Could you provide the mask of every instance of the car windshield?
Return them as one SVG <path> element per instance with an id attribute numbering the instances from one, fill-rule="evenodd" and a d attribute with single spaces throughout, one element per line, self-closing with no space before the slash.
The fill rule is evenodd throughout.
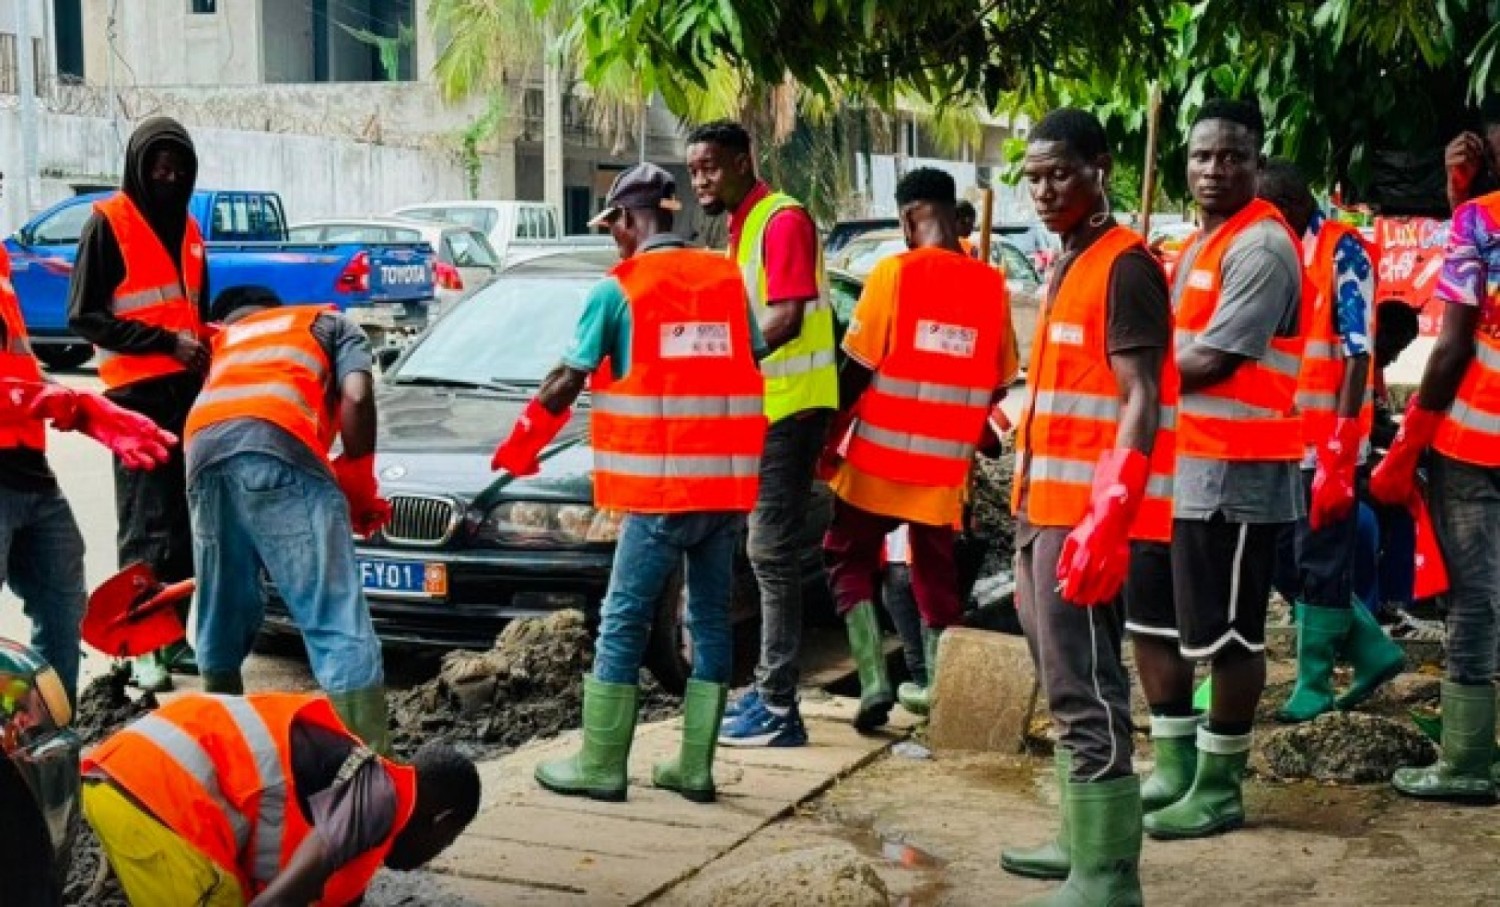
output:
<path id="1" fill-rule="evenodd" d="M 396 383 L 444 382 L 482 387 L 503 384 L 537 384 L 558 362 L 568 344 L 588 293 L 600 277 L 581 274 L 558 277 L 504 277 L 467 299 L 441 318 L 388 377 Z"/>

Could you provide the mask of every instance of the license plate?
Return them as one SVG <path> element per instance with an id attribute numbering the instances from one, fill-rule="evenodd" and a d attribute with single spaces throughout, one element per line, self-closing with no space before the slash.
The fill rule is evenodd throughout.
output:
<path id="1" fill-rule="evenodd" d="M 440 599 L 448 595 L 448 581 L 445 564 L 402 561 L 393 561 L 361 558 L 359 563 L 363 588 L 368 592 L 407 597 L 416 597 Z"/>

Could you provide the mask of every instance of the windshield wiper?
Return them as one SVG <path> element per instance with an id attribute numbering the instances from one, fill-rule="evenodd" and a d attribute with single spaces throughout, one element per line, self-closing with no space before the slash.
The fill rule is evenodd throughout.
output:
<path id="1" fill-rule="evenodd" d="M 514 385 L 497 381 L 477 381 L 465 379 L 421 375 L 411 376 L 397 374 L 390 379 L 390 383 L 398 385 L 485 390 L 499 393 L 523 395 L 528 391 Z"/>

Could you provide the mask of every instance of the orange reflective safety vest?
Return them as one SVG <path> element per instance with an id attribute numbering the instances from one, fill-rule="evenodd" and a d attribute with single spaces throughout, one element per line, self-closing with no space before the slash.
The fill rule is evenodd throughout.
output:
<path id="1" fill-rule="evenodd" d="M 113 296 L 111 311 L 117 319 L 135 321 L 178 334 L 186 332 L 202 337 L 203 331 L 199 310 L 205 249 L 195 219 L 188 215 L 180 253 L 181 273 L 144 216 L 126 194 L 121 192 L 94 204 L 94 208 L 107 220 L 120 249 L 127 273 Z M 109 389 L 185 371 L 187 367 L 167 353 L 127 354 L 99 350 L 99 376 Z"/>
<path id="2" fill-rule="evenodd" d="M 1181 395 L 1178 428 L 1178 455 L 1225 461 L 1302 461 L 1304 454 L 1301 420 L 1295 398 L 1309 313 L 1301 306 L 1298 335 L 1291 337 L 1273 337 L 1262 360 L 1242 363 L 1229 378 L 1213 386 Z M 1186 349 L 1209 326 L 1219 303 L 1223 259 L 1233 242 L 1246 228 L 1268 219 L 1283 227 L 1296 248 L 1301 245 L 1275 207 L 1257 198 L 1211 234 L 1199 249 L 1175 306 L 1175 349 Z"/>
<path id="3" fill-rule="evenodd" d="M 1120 413 L 1119 388 L 1109 364 L 1107 340 L 1110 274 L 1120 256 L 1145 247 L 1137 233 L 1118 225 L 1085 249 L 1067 270 L 1039 322 L 1027 374 L 1028 396 L 1016 440 L 1018 478 L 1012 488 L 1012 510 L 1019 512 L 1024 478 L 1027 518 L 1033 525 L 1072 528 L 1082 521 L 1090 506 L 1095 469 L 1101 455 L 1115 447 Z M 1130 528 L 1131 539 L 1168 542 L 1171 536 L 1179 388 L 1178 370 L 1172 350 L 1168 348 L 1161 371 L 1159 424 L 1152 450 L 1146 496 Z"/>
<path id="4" fill-rule="evenodd" d="M 239 880 L 248 898 L 265 888 L 287 865 L 312 828 L 300 806 L 289 741 L 294 720 L 339 732 L 363 749 L 357 738 L 347 731 L 324 696 L 300 694 L 254 694 L 244 697 L 192 694 L 173 701 L 127 726 L 86 755 L 81 763 L 84 774 L 101 773 L 126 792 L 159 821 Z M 325 885 L 319 904 L 331 907 L 352 903 L 362 895 L 399 833 L 412 816 L 416 800 L 416 769 L 379 759 L 396 788 L 397 808 L 394 825 L 385 840 L 336 871 Z"/>
<path id="5" fill-rule="evenodd" d="M 628 373 L 618 381 L 598 380 L 592 396 L 592 441 L 595 453 L 594 490 L 596 506 L 636 513 L 677 513 L 711 511 L 751 511 L 757 499 L 760 461 L 767 424 L 763 404 L 764 381 L 752 353 L 746 292 L 739 268 L 719 254 L 696 249 L 668 249 L 640 254 L 618 264 L 610 274 L 621 283 L 631 316 L 631 353 Z"/>
<path id="6" fill-rule="evenodd" d="M 4 329 L 0 334 L 0 377 L 38 383 L 43 380 L 40 368 L 32 352 L 18 300 L 11 282 L 10 260 L 4 249 L 0 246 L 0 325 Z M 44 421 L 17 414 L 10 417 L 0 416 L 0 449 L 27 448 L 44 452 L 46 441 L 46 427 Z"/>
<path id="7" fill-rule="evenodd" d="M 1324 222 L 1316 238 L 1310 260 L 1305 263 L 1302 291 L 1302 305 L 1308 314 L 1307 331 L 1295 402 L 1302 413 L 1302 435 L 1305 446 L 1317 446 L 1332 436 L 1338 418 L 1337 401 L 1343 382 L 1345 362 L 1341 350 L 1342 340 L 1336 325 L 1337 293 L 1335 251 L 1344 236 L 1353 236 L 1366 249 L 1373 268 L 1377 260 L 1374 251 L 1352 226 L 1330 219 Z M 1368 436 L 1373 422 L 1373 386 L 1367 381 L 1360 417 L 1363 435 Z M 1373 339 L 1373 307 L 1366 332 Z"/>
<path id="8" fill-rule="evenodd" d="M 894 482 L 930 486 L 960 487 L 966 484 L 974 450 L 982 435 L 995 390 L 1001 384 L 1000 349 L 1010 338 L 1008 293 L 1000 271 L 961 254 L 916 256 L 904 252 L 900 257 L 899 292 L 890 341 L 892 348 L 877 367 L 870 385 L 858 402 L 858 417 L 845 455 L 849 464 L 864 473 Z M 978 305 L 974 300 L 998 300 L 1000 304 Z"/>
<path id="9" fill-rule="evenodd" d="M 1480 288 L 1486 296 L 1480 299 L 1481 317 L 1475 336 L 1475 355 L 1468 367 L 1456 397 L 1434 439 L 1433 447 L 1448 457 L 1471 464 L 1488 467 L 1500 467 L 1500 275 L 1491 271 Z M 1500 222 L 1500 191 L 1483 196 L 1468 203 L 1483 208 L 1490 223 Z"/>
<path id="10" fill-rule="evenodd" d="M 333 371 L 326 351 L 311 332 L 316 319 L 333 307 L 301 307 L 265 309 L 227 326 L 214 337 L 212 363 L 204 388 L 197 397 L 187 420 L 184 443 L 190 443 L 195 434 L 208 426 L 236 419 L 253 418 L 274 424 L 300 440 L 319 456 L 327 454 L 339 428 L 328 401 Z"/>

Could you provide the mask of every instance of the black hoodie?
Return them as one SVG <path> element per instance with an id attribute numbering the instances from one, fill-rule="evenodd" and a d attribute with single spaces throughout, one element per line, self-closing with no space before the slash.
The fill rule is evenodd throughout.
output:
<path id="1" fill-rule="evenodd" d="M 135 354 L 173 351 L 176 342 L 175 333 L 133 321 L 116 319 L 111 311 L 112 297 L 126 275 L 121 249 L 107 221 L 96 212 L 83 227 L 70 286 L 68 305 L 70 327 L 83 338 L 104 349 L 120 353 Z M 136 204 L 180 270 L 181 244 L 188 214 L 185 204 L 164 204 L 151 193 L 147 170 L 153 151 L 171 144 L 186 154 L 190 161 L 189 190 L 196 184 L 197 156 L 191 139 L 184 127 L 171 118 L 155 117 L 142 122 L 132 134 L 126 149 L 122 189 Z M 210 299 L 205 258 L 201 301 Z"/>

